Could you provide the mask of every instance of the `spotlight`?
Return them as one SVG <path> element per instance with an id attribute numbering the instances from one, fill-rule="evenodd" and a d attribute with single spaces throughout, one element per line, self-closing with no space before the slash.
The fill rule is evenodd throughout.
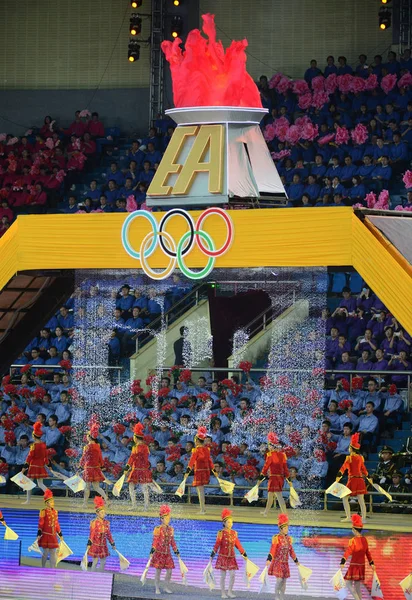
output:
<path id="1" fill-rule="evenodd" d="M 174 7 L 175 6 L 177 7 L 180 6 L 181 2 L 181 0 L 173 0 Z"/>
<path id="2" fill-rule="evenodd" d="M 392 0 L 381 0 L 381 3 L 385 5 L 390 3 Z"/>
<path id="3" fill-rule="evenodd" d="M 142 5 L 143 0 L 131 0 L 131 8 L 135 9 L 141 7 Z"/>
<path id="4" fill-rule="evenodd" d="M 134 62 L 140 59 L 140 46 L 136 40 L 130 40 L 128 47 L 128 61 L 130 62 Z"/>
<path id="5" fill-rule="evenodd" d="M 176 38 L 180 36 L 182 32 L 183 26 L 183 20 L 181 16 L 177 15 L 175 15 L 172 19 L 172 21 L 171 34 L 173 38 Z"/>
<path id="6" fill-rule="evenodd" d="M 385 30 L 389 28 L 391 25 L 391 11 L 387 9 L 382 9 L 379 13 L 379 26 L 381 30 Z"/>
<path id="7" fill-rule="evenodd" d="M 141 33 L 142 27 L 142 19 L 136 14 L 132 14 L 130 20 L 130 34 L 133 36 L 139 35 Z"/>

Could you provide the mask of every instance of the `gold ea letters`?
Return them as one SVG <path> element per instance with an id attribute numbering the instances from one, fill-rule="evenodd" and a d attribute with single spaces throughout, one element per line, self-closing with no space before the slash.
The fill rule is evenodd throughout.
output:
<path id="1" fill-rule="evenodd" d="M 200 126 L 184 126 L 176 128 L 148 190 L 148 196 L 187 195 L 189 192 L 197 173 L 204 172 L 208 173 L 208 191 L 212 194 L 221 194 L 223 190 L 224 140 L 224 125 L 204 125 Z M 189 141 L 190 136 L 196 136 L 184 165 L 177 162 L 182 150 Z M 176 173 L 178 176 L 173 186 L 167 184 L 168 177 Z M 205 155 L 209 149 L 209 160 L 204 162 Z"/>

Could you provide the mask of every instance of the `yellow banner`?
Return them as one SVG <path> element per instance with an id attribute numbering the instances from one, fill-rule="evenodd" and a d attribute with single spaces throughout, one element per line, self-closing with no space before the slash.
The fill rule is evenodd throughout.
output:
<path id="1" fill-rule="evenodd" d="M 233 242 L 225 254 L 216 258 L 214 268 L 235 268 L 295 266 L 299 267 L 353 265 L 374 291 L 408 331 L 412 333 L 412 278 L 402 264 L 354 214 L 351 208 L 275 209 L 229 211 L 233 227 Z M 40 269 L 116 269 L 141 268 L 140 261 L 129 254 L 124 247 L 121 234 L 127 214 L 97 214 L 20 216 L 0 240 L 0 289 L 4 286 L 17 271 Z M 139 217 L 131 221 L 128 233 L 128 243 L 139 254 L 144 237 L 148 239 L 147 247 L 151 244 L 153 228 L 147 219 Z M 220 215 L 212 214 L 203 221 L 202 230 L 209 235 L 217 249 L 223 247 L 227 236 L 227 225 Z M 188 229 L 187 221 L 181 216 L 173 216 L 167 220 L 164 228 L 177 245 Z M 183 257 L 188 268 L 204 268 L 208 259 L 195 243 L 193 249 Z M 170 260 L 158 243 L 146 262 L 151 269 L 167 268 Z M 195 222 L 202 213 L 197 211 L 189 213 Z M 151 213 L 159 223 L 165 213 Z M 164 236 L 166 248 L 170 242 Z"/>

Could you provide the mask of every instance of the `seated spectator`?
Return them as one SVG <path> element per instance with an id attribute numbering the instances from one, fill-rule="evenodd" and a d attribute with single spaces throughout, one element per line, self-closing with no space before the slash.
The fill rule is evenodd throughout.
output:
<path id="1" fill-rule="evenodd" d="M 379 348 L 378 348 L 375 353 L 376 361 L 373 366 L 373 370 L 376 371 L 384 371 L 388 370 L 388 362 L 384 357 L 383 351 Z"/>
<path id="2" fill-rule="evenodd" d="M 143 170 L 139 172 L 138 177 L 138 183 L 144 183 L 148 185 L 149 185 L 152 180 L 154 175 L 154 171 L 152 170 L 150 161 L 146 160 L 143 163 Z"/>
<path id="3" fill-rule="evenodd" d="M 315 157 L 315 164 L 311 166 L 311 175 L 315 176 L 316 180 L 320 183 L 325 175 L 327 170 L 327 168 L 323 163 L 323 158 L 321 154 L 316 154 Z"/>
<path id="4" fill-rule="evenodd" d="M 361 371 L 371 371 L 373 366 L 373 362 L 370 359 L 370 353 L 367 349 L 363 350 L 361 354 L 361 358 L 358 359 L 356 367 L 356 370 Z"/>
<path id="5" fill-rule="evenodd" d="M 361 177 L 357 175 L 352 178 L 352 185 L 347 191 L 347 195 L 350 200 L 352 204 L 359 203 L 364 204 L 364 200 L 366 196 L 367 192 L 365 185 L 361 181 Z"/>
<path id="6" fill-rule="evenodd" d="M 341 169 L 341 173 L 340 178 L 345 188 L 350 187 L 353 178 L 357 172 L 357 168 L 352 162 L 352 157 L 349 155 L 344 158 L 344 165 Z"/>
<path id="7" fill-rule="evenodd" d="M 384 354 L 384 358 L 389 361 L 397 352 L 397 343 L 396 338 L 394 335 L 393 327 L 387 326 L 384 331 L 385 331 L 385 339 L 381 342 L 380 347 Z"/>
<path id="8" fill-rule="evenodd" d="M 100 197 L 98 209 L 97 210 L 101 212 L 112 212 L 112 207 L 109 203 L 105 194 L 102 194 Z"/>
<path id="9" fill-rule="evenodd" d="M 335 176 L 332 180 L 332 193 L 333 197 L 336 205 L 335 196 L 338 195 L 342 198 L 346 195 L 346 191 L 344 187 L 340 182 L 340 181 L 339 177 Z"/>
<path id="10" fill-rule="evenodd" d="M 339 55 L 338 60 L 339 65 L 337 73 L 339 75 L 352 74 L 353 72 L 352 68 L 351 66 L 347 64 L 347 60 L 345 56 L 340 56 Z"/>
<path id="11" fill-rule="evenodd" d="M 300 203 L 299 202 L 298 206 L 307 207 L 312 207 L 311 200 L 310 202 L 310 198 L 305 192 L 302 196 Z"/>
<path id="12" fill-rule="evenodd" d="M 359 62 L 355 69 L 355 74 L 363 78 L 367 78 L 369 75 L 369 68 L 367 64 L 366 65 L 367 57 L 365 54 L 360 54 L 358 58 Z"/>
<path id="13" fill-rule="evenodd" d="M 338 402 L 335 400 L 331 400 L 328 407 L 328 411 L 325 412 L 324 416 L 326 420 L 330 422 L 330 431 L 335 434 L 341 430 L 340 423 L 340 418 L 338 412 Z"/>
<path id="14" fill-rule="evenodd" d="M 353 364 L 350 360 L 350 356 L 348 351 L 344 351 L 341 355 L 341 359 L 338 363 L 336 367 L 337 371 L 340 371 L 336 374 L 336 378 L 337 377 L 348 380 L 350 376 L 343 373 L 341 372 L 347 371 L 351 371 L 355 368 Z"/>
<path id="15" fill-rule="evenodd" d="M 394 432 L 401 424 L 403 408 L 403 401 L 400 395 L 398 394 L 396 385 L 392 383 L 389 387 L 389 395 L 386 399 L 383 408 L 383 413 L 384 419 L 382 427 L 384 430 L 383 436 L 387 438 L 387 434 L 392 437 Z"/>
<path id="16" fill-rule="evenodd" d="M 340 178 L 342 174 L 342 168 L 339 163 L 339 157 L 338 155 L 334 155 L 333 157 L 332 155 L 332 162 L 331 166 L 327 169 L 326 173 L 326 177 L 328 177 L 332 182 L 334 177 Z"/>
<path id="17" fill-rule="evenodd" d="M 320 185 L 316 182 L 316 178 L 314 174 L 312 174 L 308 176 L 308 182 L 306 186 L 305 187 L 304 193 L 308 196 L 311 202 L 313 202 L 317 200 L 319 196 L 320 192 Z"/>
<path id="18" fill-rule="evenodd" d="M 399 372 L 412 370 L 412 365 L 407 359 L 407 354 L 405 350 L 401 350 L 398 355 L 392 355 L 392 356 L 388 364 L 388 370 L 401 371 Z M 400 387 L 407 387 L 407 375 L 392 375 L 391 379 L 393 383 Z"/>
<path id="19" fill-rule="evenodd" d="M 331 206 L 331 201 L 332 199 L 330 194 L 324 194 L 321 199 L 314 205 L 317 207 L 324 207 Z"/>
<path id="20" fill-rule="evenodd" d="M 349 454 L 349 448 L 353 427 L 351 422 L 345 422 L 343 425 L 343 434 L 335 435 L 331 438 L 337 445 L 332 455 L 329 460 L 329 468 L 328 479 L 332 480 L 335 479 L 339 470 L 343 464 L 346 458 Z"/>
<path id="21" fill-rule="evenodd" d="M 327 64 L 324 70 L 324 77 L 328 77 L 331 74 L 337 74 L 337 68 L 334 61 L 334 57 L 330 54 L 327 58 Z"/>
<path id="22" fill-rule="evenodd" d="M 105 138 L 105 132 L 103 124 L 99 119 L 99 115 L 97 112 L 93 112 L 91 118 L 87 124 L 87 130 L 92 138 Z"/>
<path id="23" fill-rule="evenodd" d="M 401 133 L 398 131 L 393 133 L 393 143 L 390 148 L 390 152 L 389 154 L 391 167 L 394 174 L 400 174 L 407 170 L 408 166 L 408 150 L 406 144 L 402 141 L 401 137 Z"/>
<path id="24" fill-rule="evenodd" d="M 386 497 L 382 504 L 378 507 L 384 512 L 397 513 L 411 512 L 407 505 L 410 504 L 409 489 L 402 481 L 403 474 L 397 470 L 392 473 L 392 479 L 390 484 L 386 488 L 389 494 L 394 497 L 391 503 Z M 400 495 L 405 493 L 405 496 Z"/>
<path id="25" fill-rule="evenodd" d="M 377 466 L 376 470 L 371 477 L 374 482 L 378 483 L 386 489 L 388 485 L 390 485 L 392 479 L 392 475 L 396 470 L 396 463 L 393 458 L 394 452 L 392 448 L 385 445 L 382 449 L 379 454 L 379 462 Z"/>
<path id="26" fill-rule="evenodd" d="M 396 52 L 392 51 L 388 51 L 388 60 L 383 66 L 387 73 L 390 74 L 395 74 L 395 75 L 399 76 L 400 70 L 400 65 L 396 58 Z"/>
<path id="27" fill-rule="evenodd" d="M 375 404 L 371 401 L 367 401 L 365 408 L 365 413 L 360 418 L 359 427 L 359 431 L 362 435 L 362 445 L 367 444 L 372 449 L 376 447 L 377 439 L 377 434 L 379 426 L 379 422 L 377 418 L 374 414 Z"/>
<path id="28" fill-rule="evenodd" d="M 296 202 L 300 201 L 304 192 L 304 186 L 301 182 L 300 174 L 294 173 L 292 183 L 288 187 L 288 195 L 290 200 Z"/>
<path id="29" fill-rule="evenodd" d="M 66 214 L 76 214 L 78 211 L 77 199 L 74 195 L 70 195 L 68 199 L 68 205 L 62 211 Z"/>
<path id="30" fill-rule="evenodd" d="M 110 168 L 107 172 L 107 181 L 113 180 L 117 186 L 122 186 L 124 183 L 124 176 L 122 172 L 118 169 L 118 165 L 117 162 L 113 161 L 110 166 Z"/>
<path id="31" fill-rule="evenodd" d="M 359 418 L 354 414 L 353 409 L 353 401 L 350 399 L 346 399 L 339 402 L 339 408 L 345 412 L 339 417 L 340 431 L 342 431 L 345 425 L 349 423 L 351 424 L 351 431 L 357 430 L 359 423 Z"/>
<path id="32" fill-rule="evenodd" d="M 317 67 L 317 61 L 313 59 L 310 62 L 310 68 L 309 68 L 305 71 L 304 78 L 306 82 L 310 85 L 311 85 L 313 79 L 318 76 L 322 74 L 321 70 Z"/>
<path id="33" fill-rule="evenodd" d="M 59 310 L 59 315 L 57 316 L 57 320 L 58 324 L 64 332 L 66 332 L 74 328 L 74 321 L 73 314 L 69 313 L 69 312 L 66 306 L 62 306 Z"/>
<path id="34" fill-rule="evenodd" d="M 147 150 L 145 156 L 145 161 L 148 161 L 152 169 L 156 163 L 158 164 L 161 162 L 162 156 L 161 152 L 158 149 L 157 151 L 153 142 L 149 142 L 147 145 Z"/>

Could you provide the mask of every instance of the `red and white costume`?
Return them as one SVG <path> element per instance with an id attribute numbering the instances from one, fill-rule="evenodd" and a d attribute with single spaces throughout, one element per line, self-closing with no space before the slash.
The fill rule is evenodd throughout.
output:
<path id="1" fill-rule="evenodd" d="M 87 482 L 101 482 L 105 480 L 105 477 L 102 471 L 103 463 L 103 458 L 100 446 L 97 442 L 91 440 L 84 448 L 80 463 L 80 465 L 83 469 L 83 479 Z"/>
<path id="2" fill-rule="evenodd" d="M 341 561 L 341 565 L 344 565 L 349 557 L 351 557 L 350 567 L 344 577 L 345 580 L 360 582 L 365 580 L 365 562 L 367 558 L 370 565 L 374 564 L 371 554 L 369 550 L 368 543 L 365 537 L 361 535 L 352 537 Z M 353 527 L 361 530 L 363 526 L 362 518 L 358 515 L 353 515 L 352 518 Z"/>
<path id="3" fill-rule="evenodd" d="M 261 474 L 265 476 L 269 475 L 268 486 L 268 492 L 281 492 L 283 489 L 285 478 L 289 478 L 289 473 L 286 454 L 277 450 L 271 450 L 266 455 L 266 459 Z"/>
<path id="4" fill-rule="evenodd" d="M 49 477 L 45 467 L 45 466 L 49 464 L 49 458 L 47 452 L 47 448 L 45 442 L 37 441 L 30 446 L 30 450 L 26 460 L 26 465 L 28 465 L 27 477 L 35 479 L 41 479 Z M 41 423 L 35 421 L 33 428 L 33 436 L 39 441 L 43 434 Z"/>
<path id="5" fill-rule="evenodd" d="M 109 556 L 107 541 L 112 545 L 114 545 L 114 541 L 110 529 L 110 523 L 108 520 L 97 517 L 90 523 L 90 531 L 88 543 L 88 555 L 93 558 L 105 558 Z"/>
<path id="6" fill-rule="evenodd" d="M 154 528 L 153 534 L 151 566 L 157 569 L 173 569 L 175 565 L 171 553 L 171 547 L 175 553 L 178 551 L 174 536 L 174 527 L 163 524 Z"/>
<path id="7" fill-rule="evenodd" d="M 363 478 L 368 476 L 368 472 L 365 466 L 363 456 L 359 454 L 351 453 L 346 459 L 338 473 L 338 477 L 342 477 L 345 472 L 348 471 L 348 481 L 347 486 L 351 491 L 351 496 L 365 495 L 368 492 Z M 360 437 L 358 432 L 351 437 L 350 447 L 356 451 L 360 451 Z"/>
<path id="8" fill-rule="evenodd" d="M 289 535 L 280 534 L 273 536 L 272 543 L 269 554 L 271 562 L 267 574 L 281 578 L 290 578 L 289 559 L 289 555 L 295 562 L 297 558 L 292 545 L 292 541 Z"/>
<path id="9" fill-rule="evenodd" d="M 128 475 L 127 482 L 137 484 L 144 484 L 152 482 L 152 474 L 149 459 L 149 447 L 144 443 L 142 442 L 135 445 L 128 460 L 127 465 L 131 467 Z"/>
<path id="10" fill-rule="evenodd" d="M 198 446 L 192 450 L 192 455 L 188 464 L 188 470 L 194 470 L 194 477 L 193 486 L 203 486 L 209 484 L 210 480 L 210 474 L 214 466 L 211 458 L 209 446 Z"/>
<path id="11" fill-rule="evenodd" d="M 235 554 L 235 548 L 243 555 L 245 555 L 245 551 L 238 538 L 237 532 L 232 529 L 223 529 L 218 532 L 215 544 L 213 550 L 213 555 L 217 553 L 218 557 L 216 563 L 215 568 L 224 571 L 237 570 L 239 569 Z"/>
<path id="12" fill-rule="evenodd" d="M 58 538 L 63 536 L 62 534 L 58 518 L 58 513 L 56 509 L 46 504 L 46 508 L 40 511 L 38 527 L 38 536 L 39 538 L 38 543 L 39 547 L 47 549 L 57 549 L 59 546 L 59 542 Z M 44 499 L 46 502 L 54 496 L 50 490 L 45 490 Z"/>

